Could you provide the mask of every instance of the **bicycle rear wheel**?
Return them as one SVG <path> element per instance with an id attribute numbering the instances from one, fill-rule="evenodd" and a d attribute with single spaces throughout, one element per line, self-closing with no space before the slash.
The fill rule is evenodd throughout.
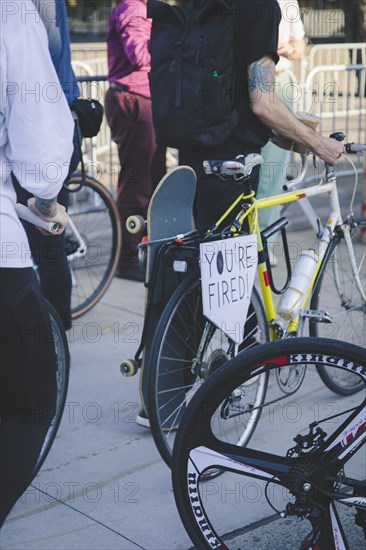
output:
<path id="1" fill-rule="evenodd" d="M 196 549 L 209 549 L 213 548 L 249 550 L 257 549 L 286 550 L 317 548 L 321 550 L 331 550 L 348 547 L 335 544 L 331 520 L 337 495 L 352 496 L 345 489 L 357 485 L 354 496 L 365 490 L 365 456 L 359 444 L 341 463 L 339 459 L 345 444 L 352 443 L 357 431 L 343 431 L 342 423 L 351 419 L 351 426 L 362 425 L 362 415 L 365 404 L 366 359 L 364 350 L 355 346 L 324 339 L 296 338 L 265 344 L 239 354 L 222 367 L 207 380 L 194 395 L 183 416 L 175 442 L 172 466 L 173 490 L 180 517 Z M 249 445 L 243 448 L 229 443 L 215 431 L 216 422 L 222 415 L 235 392 L 257 378 L 261 372 L 270 375 L 266 396 L 261 406 L 261 414 Z M 329 403 L 326 391 L 315 370 L 318 364 L 332 364 L 332 368 L 352 369 L 362 381 L 364 391 L 355 396 L 339 397 L 336 403 Z M 281 392 L 276 382 L 276 372 L 301 364 L 306 368 L 306 380 L 292 395 Z M 337 504 L 348 542 L 353 550 L 364 546 L 363 529 L 355 526 L 348 507 Z M 206 471 L 217 468 L 222 472 L 221 478 L 208 482 L 202 481 Z M 241 419 L 233 409 L 226 422 L 235 426 Z M 364 423 L 359 437 L 366 437 Z M 307 520 L 299 524 L 299 517 Z"/>
<path id="2" fill-rule="evenodd" d="M 55 414 L 47 433 L 34 470 L 34 477 L 42 466 L 50 450 L 57 433 L 61 420 L 66 400 L 69 380 L 70 357 L 68 344 L 63 324 L 55 308 L 47 301 L 47 306 L 49 314 L 56 355 L 56 386 L 57 390 L 56 401 Z"/>
<path id="3" fill-rule="evenodd" d="M 329 324 L 310 321 L 310 336 L 331 338 L 355 344 L 366 348 L 366 246 L 358 241 L 358 232 L 354 230 L 351 236 L 357 267 L 363 288 L 364 296 L 360 293 L 353 275 L 347 244 L 342 233 L 337 234 L 330 243 L 329 251 L 318 282 L 314 290 L 310 306 L 312 310 L 328 311 L 333 321 Z M 355 393 L 362 388 L 362 384 L 346 371 L 336 371 L 325 366 L 318 366 L 319 374 L 327 387 L 337 394 L 344 395 Z"/>
<path id="4" fill-rule="evenodd" d="M 121 230 L 118 212 L 112 196 L 106 188 L 97 180 L 87 177 L 83 186 L 78 191 L 69 193 L 69 201 L 68 210 L 71 220 L 66 230 L 65 242 L 72 278 L 71 312 L 74 319 L 79 317 L 91 309 L 100 299 L 108 288 L 113 278 L 117 265 L 120 252 L 121 236 Z M 75 177 L 68 184 L 69 190 L 78 189 L 81 183 L 81 177 Z"/>
<path id="5" fill-rule="evenodd" d="M 157 327 L 149 364 L 149 388 L 148 411 L 152 433 L 159 452 L 167 464 L 171 466 L 172 452 L 176 431 L 185 408 L 201 384 L 215 371 L 238 352 L 238 346 L 219 329 L 203 316 L 202 307 L 200 275 L 195 271 L 179 286 L 167 304 Z M 230 430 L 225 430 L 225 421 L 218 421 L 215 429 L 229 441 L 243 445 L 249 441 L 259 414 L 258 407 L 251 415 L 251 408 L 259 404 L 265 395 L 267 380 L 265 376 L 259 377 L 233 398 L 232 406 L 242 411 L 246 408 L 248 416 L 235 426 L 235 431 L 231 425 Z M 268 333 L 265 316 L 257 291 L 253 290 L 243 341 L 241 348 L 248 347 L 268 340 Z"/>

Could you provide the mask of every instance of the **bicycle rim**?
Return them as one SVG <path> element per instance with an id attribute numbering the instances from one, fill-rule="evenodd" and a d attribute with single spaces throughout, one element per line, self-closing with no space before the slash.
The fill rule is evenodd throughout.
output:
<path id="1" fill-rule="evenodd" d="M 151 357 L 149 408 L 150 425 L 156 445 L 163 459 L 170 466 L 176 432 L 185 409 L 197 390 L 217 369 L 238 352 L 234 342 L 204 317 L 202 312 L 201 289 L 198 272 L 194 274 L 175 291 L 162 316 L 156 331 L 155 342 Z M 251 408 L 260 403 L 265 394 L 267 378 L 263 376 L 253 381 L 246 389 L 242 396 L 238 394 L 231 405 L 240 408 L 247 407 L 247 422 L 229 426 L 219 418 L 214 429 L 229 441 L 245 445 L 249 440 L 260 412 L 258 408 L 251 412 Z M 240 347 L 250 346 L 268 340 L 268 334 L 262 306 L 255 289 L 252 298 L 252 306 L 249 311 L 244 340 Z"/>
<path id="2" fill-rule="evenodd" d="M 47 302 L 47 306 L 50 318 L 51 328 L 55 346 L 56 358 L 56 387 L 57 391 L 56 398 L 56 409 L 54 417 L 48 430 L 37 461 L 34 471 L 34 477 L 42 466 L 50 450 L 57 433 L 62 417 L 67 395 L 69 376 L 70 358 L 68 344 L 62 322 L 55 309 L 51 304 Z"/>
<path id="3" fill-rule="evenodd" d="M 366 348 L 366 304 L 359 291 L 353 275 L 346 242 L 343 238 L 335 237 L 331 245 L 330 253 L 325 262 L 324 268 L 311 300 L 311 309 L 325 311 L 331 316 L 331 323 L 322 323 L 310 322 L 310 335 L 314 336 L 331 338 L 355 344 Z M 359 381 L 344 371 L 335 372 L 330 368 L 319 366 L 319 373 L 324 383 L 334 392 L 342 395 L 357 392 L 362 386 Z M 365 247 L 358 239 L 358 235 L 354 234 L 352 241 L 358 270 L 363 288 L 366 289 L 366 255 Z"/>
<path id="4" fill-rule="evenodd" d="M 335 494 L 346 490 L 341 477 L 343 473 L 361 482 L 365 476 L 365 456 L 363 451 L 355 453 L 342 471 L 337 461 L 322 463 L 322 448 L 356 406 L 362 411 L 365 404 L 366 359 L 364 351 L 354 346 L 323 339 L 303 338 L 289 341 L 279 341 L 243 352 L 217 371 L 195 395 L 185 413 L 175 443 L 173 458 L 173 489 L 180 517 L 196 549 L 287 550 L 315 548 L 314 537 L 317 528 L 319 550 L 333 550 L 344 547 L 331 544 L 333 535 L 329 523 L 329 509 L 335 505 L 328 493 Z M 227 399 L 236 389 L 256 377 L 263 371 L 269 373 L 268 389 L 259 420 L 249 445 L 243 448 L 227 444 L 212 430 L 215 416 L 220 415 Z M 317 374 L 316 367 L 319 363 L 331 363 L 336 370 L 341 364 L 346 368 L 363 369 L 363 391 L 356 396 L 345 396 L 329 404 L 326 391 Z M 281 394 L 274 377 L 277 371 L 294 363 L 307 365 L 305 381 L 292 396 Z M 364 541 L 362 529 L 354 525 L 353 511 L 338 502 L 335 508 L 341 519 L 342 533 L 352 550 L 363 547 Z M 308 435 L 314 419 L 326 421 L 319 424 L 326 435 L 312 438 Z M 219 467 L 223 475 L 215 480 L 201 481 L 204 471 Z M 317 518 L 304 519 L 310 509 L 320 513 Z M 306 481 L 310 483 L 307 494 L 304 488 Z M 288 514 L 286 518 L 281 518 L 279 512 Z M 313 546 L 307 546 L 305 541 L 312 542 Z M 343 411 L 345 415 L 333 417 Z M 305 520 L 299 524 L 299 516 Z"/>
<path id="5" fill-rule="evenodd" d="M 111 282 L 116 268 L 120 251 L 121 231 L 118 213 L 112 197 L 105 187 L 97 181 L 87 177 L 85 183 L 79 191 L 69 194 L 69 201 L 68 212 L 76 229 L 70 224 L 66 230 L 65 240 L 72 280 L 71 309 L 73 319 L 77 318 L 91 309 L 105 293 Z M 68 187 L 78 186 L 81 178 L 76 178 L 69 183 Z"/>

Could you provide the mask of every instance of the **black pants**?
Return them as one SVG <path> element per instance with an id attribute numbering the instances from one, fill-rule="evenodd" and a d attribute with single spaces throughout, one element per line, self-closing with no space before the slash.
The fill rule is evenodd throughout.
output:
<path id="1" fill-rule="evenodd" d="M 194 215 L 197 228 L 204 229 L 216 222 L 222 215 L 225 211 L 245 189 L 245 184 L 236 183 L 231 181 L 224 181 L 217 176 L 212 175 L 208 175 L 204 172 L 202 162 L 198 162 L 197 159 L 192 160 L 189 154 L 179 151 L 179 164 L 191 166 L 196 173 L 197 179 L 197 188 L 194 209 Z M 259 166 L 255 166 L 250 177 L 252 189 L 256 191 L 258 186 L 259 174 Z M 232 215 L 228 220 L 228 224 L 234 219 L 240 209 L 233 211 Z M 237 155 L 233 154 L 232 159 Z"/>
<path id="2" fill-rule="evenodd" d="M 34 468 L 46 434 L 55 412 L 56 388 L 55 366 L 56 362 L 52 333 L 43 296 L 33 268 L 12 269 L 3 267 L 0 271 L 0 286 L 1 306 L 0 310 L 1 328 L 1 419 L 0 426 L 1 478 L 0 493 L 1 525 L 13 506 L 32 480 Z"/>
<path id="3" fill-rule="evenodd" d="M 197 179 L 197 188 L 194 207 L 194 215 L 196 227 L 203 230 L 214 224 L 223 214 L 240 194 L 247 191 L 248 187 L 246 184 L 223 180 L 217 176 L 205 174 L 203 167 L 203 158 L 199 161 L 188 153 L 181 151 L 179 153 L 179 164 L 191 166 L 196 173 Z M 258 321 L 254 313 L 252 305 L 250 304 L 244 331 L 244 335 L 250 334 L 254 331 Z M 259 181 L 260 166 L 255 166 L 250 176 L 250 182 L 251 188 L 256 194 Z M 234 220 L 241 207 L 236 207 L 223 225 L 228 225 Z M 256 342 L 254 338 L 248 338 L 241 346 L 241 350 L 250 345 Z M 208 160 L 217 158 L 208 156 Z M 230 158 L 235 158 L 235 153 Z"/>

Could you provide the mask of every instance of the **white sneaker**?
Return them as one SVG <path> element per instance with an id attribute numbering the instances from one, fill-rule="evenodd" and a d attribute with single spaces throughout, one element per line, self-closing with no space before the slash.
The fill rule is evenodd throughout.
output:
<path id="1" fill-rule="evenodd" d="M 138 414 L 136 418 L 136 422 L 139 426 L 147 428 L 150 428 L 150 424 L 149 419 L 145 410 L 143 407 L 140 407 Z"/>

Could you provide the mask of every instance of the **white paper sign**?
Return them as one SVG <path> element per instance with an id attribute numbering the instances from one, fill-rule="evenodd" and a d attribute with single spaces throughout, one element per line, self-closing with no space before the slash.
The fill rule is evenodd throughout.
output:
<path id="1" fill-rule="evenodd" d="M 243 340 L 244 327 L 247 315 L 257 266 L 257 240 L 255 235 L 246 235 L 238 237 L 204 243 L 200 244 L 200 259 L 203 307 L 203 314 L 226 334 L 238 344 Z"/>

